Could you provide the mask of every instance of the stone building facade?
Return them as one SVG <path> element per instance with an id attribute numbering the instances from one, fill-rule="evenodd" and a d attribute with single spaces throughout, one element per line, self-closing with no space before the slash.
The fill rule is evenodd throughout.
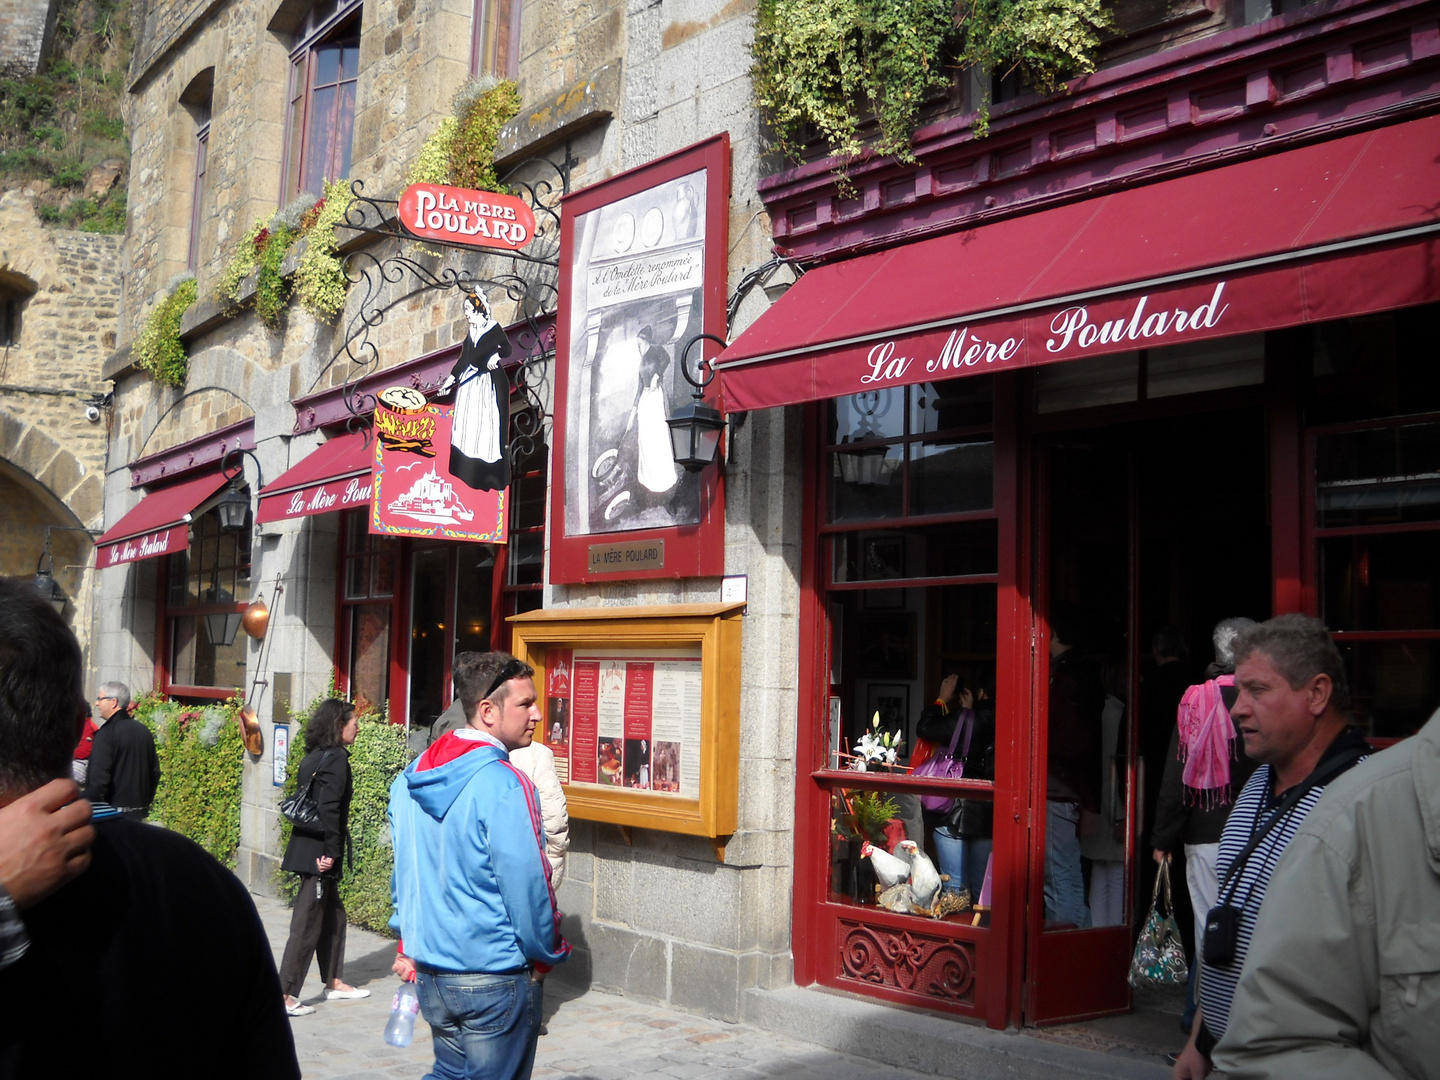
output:
<path id="1" fill-rule="evenodd" d="M 67 598 L 63 612 L 79 638 L 89 661 L 93 622 L 94 568 L 92 538 L 103 525 L 103 488 L 110 414 L 100 367 L 116 345 L 121 299 L 121 237 L 50 229 L 37 219 L 33 193 L 17 188 L 0 195 L 0 302 L 7 304 L 6 340 L 0 343 L 0 547 L 0 574 L 30 578 L 43 560 L 46 532 L 49 528 L 54 577 Z"/>
<path id="2" fill-rule="evenodd" d="M 218 277 L 250 224 L 283 204 L 289 56 L 315 11 L 337 5 L 235 1 L 216 5 L 148 4 L 138 14 L 126 114 L 132 145 L 123 340 L 105 367 L 117 399 L 106 483 L 106 525 L 112 527 L 146 495 L 208 468 L 237 446 L 251 493 L 315 450 L 321 435 L 298 420 L 295 401 L 333 392 L 360 373 L 343 351 L 363 286 L 352 288 L 348 310 L 333 324 L 317 320 L 292 302 L 278 332 L 256 318 L 244 285 L 238 310 L 213 296 Z M 522 98 L 521 114 L 501 133 L 501 169 L 535 155 L 569 163 L 572 191 L 725 131 L 732 147 L 729 276 L 733 281 L 768 258 L 768 232 L 755 194 L 760 158 L 759 125 L 748 103 L 749 3 L 528 2 L 519 13 L 469 0 L 371 0 L 337 9 L 360 13 L 350 178 L 363 180 L 365 193 L 394 199 L 417 152 L 471 72 L 474 21 L 510 18 L 519 32 L 509 56 Z M 788 877 L 796 638 L 790 608 L 798 550 L 793 454 L 797 420 L 782 413 L 747 424 L 737 439 L 727 480 L 726 570 L 748 575 L 752 613 L 745 621 L 740 825 L 720 861 L 706 840 L 576 821 L 561 903 L 576 953 L 571 976 L 644 998 L 738 1019 L 744 989 L 788 982 Z M 337 570 L 344 542 L 339 513 L 257 526 L 252 537 L 249 596 L 273 600 L 267 683 L 289 687 L 289 701 L 307 702 L 327 686 L 337 659 Z M 139 688 L 180 683 L 168 668 L 175 618 L 165 613 L 164 559 L 145 559 L 100 571 L 101 604 L 124 615 L 99 629 L 101 662 Z M 199 301 L 181 325 L 191 362 L 184 387 L 163 388 L 134 366 L 127 347 L 149 311 L 189 260 L 194 230 Z M 393 307 L 370 333 L 382 370 L 421 358 L 458 341 L 464 324 L 454 291 L 424 293 Z M 278 857 L 276 799 L 268 756 L 247 762 L 239 871 L 253 890 L 271 890 Z M 537 599 L 547 608 L 719 601 L 720 579 L 580 587 L 545 584 Z M 263 722 L 286 719 L 273 694 L 253 694 L 260 646 L 241 637 L 231 684 L 251 691 Z M 483 256 L 447 256 L 426 266 L 488 273 Z M 525 313 L 497 289 L 490 295 L 502 322 Z M 203 189 L 196 186 L 197 131 L 207 126 Z"/>
<path id="3" fill-rule="evenodd" d="M 1220 589 L 1201 589 L 1193 551 L 1108 564 L 1137 543 L 1174 538 L 1155 486 L 1104 517 L 1041 535 L 1068 505 L 1059 469 L 1103 442 L 1143 470 L 1154 442 L 1222 423 L 1261 489 L 1243 495 L 1258 540 L 1245 547 L 1245 611 L 1317 609 L 1310 481 L 1302 386 L 1376 372 L 1366 394 L 1416 383 L 1415 402 L 1430 402 L 1414 344 L 1436 276 L 1405 272 L 1352 289 L 1292 290 L 1338 312 L 1382 319 L 1382 331 L 1311 332 L 1321 315 L 1301 306 L 1214 348 L 1080 358 L 1020 357 L 1019 337 L 968 346 L 938 345 L 926 384 L 885 334 L 959 333 L 967 316 L 1032 318 L 1048 301 L 1138 303 L 1177 283 L 1139 260 L 1172 251 L 1188 280 L 1299 265 L 1414 239 L 1435 225 L 1407 221 L 1417 203 L 1376 202 L 1387 226 L 1342 223 L 1313 250 L 1291 234 L 1253 264 L 1240 258 L 1277 215 L 1229 233 L 1147 199 L 1176 189 L 1203 203 L 1212 178 L 1228 196 L 1216 219 L 1236 222 L 1285 184 L 1343 182 L 1331 157 L 1389 154 L 1386 195 L 1414 181 L 1405 135 L 1433 119 L 1440 53 L 1433 9 L 1418 0 L 1124 4 L 1098 71 L 1048 99 L 994 82 L 988 138 L 974 130 L 986 86 L 970 72 L 928 105 L 912 162 L 866 156 L 840 177 L 818 149 L 798 167 L 768 157 L 749 82 L 755 6 L 747 0 L 233 0 L 199 5 L 142 4 L 126 108 L 133 149 L 121 342 L 104 367 L 116 390 L 105 485 L 105 524 L 114 532 L 154 510 L 152 547 L 99 570 L 98 666 L 137 685 L 202 699 L 244 689 L 266 726 L 340 679 L 373 686 L 415 736 L 449 699 L 448 651 L 504 643 L 507 614 L 719 604 L 722 576 L 561 583 L 549 448 L 527 458 L 512 509 L 529 532 L 481 559 L 473 545 L 382 540 L 354 510 L 266 520 L 233 542 L 216 532 L 214 504 L 237 469 L 251 496 L 337 439 L 390 381 L 429 390 L 449 369 L 466 325 L 446 271 L 499 280 L 511 267 L 493 255 L 433 254 L 370 234 L 340 237 L 370 275 L 332 323 L 291 303 L 275 329 L 255 315 L 253 281 L 217 299 L 221 273 L 251 226 L 288 202 L 319 140 L 336 155 L 335 129 L 296 123 L 296 102 L 345 101 L 344 174 L 380 200 L 396 198 L 419 151 L 473 71 L 514 75 L 522 106 L 500 135 L 497 169 L 580 192 L 723 133 L 730 142 L 724 277 L 733 310 L 719 376 L 733 417 L 724 463 L 723 575 L 744 577 L 735 832 L 718 840 L 577 819 L 560 902 L 576 953 L 565 975 L 635 997 L 738 1020 L 767 989 L 816 983 L 1010 1026 L 1126 1009 L 1127 916 L 1095 933 L 1045 916 L 1047 646 L 1051 600 L 1109 605 L 1128 652 L 1130 701 L 1139 698 L 1142 622 L 1164 616 L 1206 632 Z M 929 782 L 898 776 L 855 778 L 839 757 L 881 711 L 905 730 L 949 672 L 998 693 L 992 772 L 939 787 L 994 808 L 973 885 L 987 912 L 943 919 L 877 908 L 862 859 L 855 795 L 876 789 L 912 799 Z M 162 388 L 132 364 L 129 345 L 149 311 L 189 267 L 201 297 L 180 324 L 191 362 L 184 387 Z M 278 837 L 270 743 L 246 767 L 239 871 L 253 890 L 272 889 Z M 556 279 L 554 266 L 515 270 L 516 290 L 488 287 L 498 319 L 543 354 L 555 302 L 535 302 Z M 1113 203 L 1116 228 L 1138 241 L 1070 262 L 1025 224 L 1054 222 L 1076 238 Z M 203 640 L 198 620 L 263 596 L 273 609 L 263 669 L 260 642 Z M 1427 679 L 1385 653 L 1376 701 L 1410 701 Z M 791 260 L 766 283 L 800 280 L 773 316 L 754 275 L 777 251 Z M 549 360 L 527 367 L 539 412 L 560 414 Z M 470 597 L 467 618 L 423 616 L 426 590 Z M 890 304 L 878 311 L 864 295 L 833 311 L 854 267 Z M 1134 514 L 1153 526 L 1080 551 L 1092 532 Z M 1104 760 L 1131 792 L 1140 771 L 1133 746 Z M 1126 887 L 1133 907 L 1143 842 L 1132 817 Z M 1403 625 L 1405 657 L 1429 656 L 1429 629 Z M 1343 423 L 1396 427 L 1403 400 Z M 1019 286 L 1065 271 L 1075 286 L 1034 297 Z M 929 845 L 937 826 L 916 813 L 893 819 Z M 1222 306 L 1210 291 L 1184 308 L 1210 325 Z M 1352 205 L 1315 196 L 1314 223 Z M 861 260 L 893 257 L 908 273 L 892 276 Z M 1099 346 L 1115 352 L 1116 314 Z"/>

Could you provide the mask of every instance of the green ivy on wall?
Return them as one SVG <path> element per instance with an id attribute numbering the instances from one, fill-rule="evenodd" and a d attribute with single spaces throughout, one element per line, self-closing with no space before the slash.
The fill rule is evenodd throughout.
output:
<path id="1" fill-rule="evenodd" d="M 767 115 L 779 148 L 796 157 L 813 125 L 836 157 L 855 158 L 862 150 L 859 132 L 863 114 L 873 110 L 881 131 L 873 150 L 911 163 L 915 159 L 909 142 L 926 95 L 947 85 L 956 69 L 975 64 L 987 75 L 1005 76 L 1015 72 L 1041 92 L 1054 92 L 1066 78 L 1093 71 L 1102 33 L 1112 22 L 1101 0 L 909 0 L 759 0 L 754 37 L 752 78 L 756 103 Z M 988 123 L 988 95 L 977 110 L 976 131 L 983 134 Z"/>
<path id="2" fill-rule="evenodd" d="M 240 840 L 241 797 L 244 751 L 241 730 L 236 717 L 242 704 L 236 698 L 201 708 L 186 707 L 154 692 L 137 700 L 133 713 L 154 735 L 162 775 L 151 811 L 151 818 L 194 841 L 228 867 L 234 868 Z"/>
<path id="3" fill-rule="evenodd" d="M 391 724 L 382 710 L 361 712 L 356 740 L 349 752 L 353 789 L 349 823 L 353 852 L 353 867 L 346 865 L 339 892 L 350 922 L 387 935 L 391 911 L 391 884 L 393 857 L 387 817 L 390 784 L 409 762 L 411 756 L 407 748 L 407 730 L 403 725 Z M 335 693 L 333 675 L 331 689 L 294 716 L 287 767 L 286 796 L 295 791 L 300 763 L 305 757 L 303 731 L 306 720 L 320 702 Z M 282 895 L 292 902 L 299 883 L 295 874 L 280 872 L 277 879 Z M 291 825 L 281 818 L 282 851 L 289 841 Z"/>
<path id="4" fill-rule="evenodd" d="M 452 115 L 444 118 L 437 129 L 423 144 L 407 176 L 407 184 L 424 183 L 455 186 L 474 190 L 503 191 L 494 172 L 494 158 L 501 128 L 518 113 L 521 102 L 515 81 L 483 77 L 463 85 L 453 100 Z"/>
<path id="5" fill-rule="evenodd" d="M 335 235 L 335 227 L 343 220 L 353 199 L 348 179 L 327 184 L 321 197 L 303 194 L 272 216 L 258 219 L 240 240 L 235 251 L 222 272 L 214 292 L 217 301 L 232 304 L 238 302 L 241 285 L 250 275 L 255 274 L 255 313 L 272 329 L 277 329 L 293 291 L 302 306 L 319 318 L 329 321 L 343 309 L 348 286 Z M 302 240 L 306 245 L 292 281 L 282 273 L 285 259 Z"/>
<path id="6" fill-rule="evenodd" d="M 159 382 L 169 387 L 182 387 L 187 379 L 189 358 L 180 334 L 181 318 L 197 299 L 197 286 L 193 274 L 183 274 L 169 285 L 163 298 L 155 304 L 133 342 L 132 355 L 137 364 Z"/>

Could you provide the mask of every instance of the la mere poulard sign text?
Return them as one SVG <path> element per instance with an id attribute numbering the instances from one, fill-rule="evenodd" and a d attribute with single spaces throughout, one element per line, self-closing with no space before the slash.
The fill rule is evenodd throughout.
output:
<path id="1" fill-rule="evenodd" d="M 512 251 L 520 249 L 534 236 L 536 225 L 532 210 L 523 200 L 510 195 L 429 184 L 412 184 L 401 193 L 398 206 L 399 221 L 407 232 L 418 237 L 472 246 Z"/>

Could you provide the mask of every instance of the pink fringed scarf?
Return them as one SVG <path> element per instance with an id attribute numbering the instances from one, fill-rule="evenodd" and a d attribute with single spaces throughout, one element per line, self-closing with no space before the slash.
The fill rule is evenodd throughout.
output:
<path id="1" fill-rule="evenodd" d="M 1234 685 L 1234 675 L 1226 674 L 1187 689 L 1180 703 L 1177 717 L 1180 757 L 1185 763 L 1182 777 L 1188 803 L 1209 809 L 1231 802 L 1231 766 L 1235 728 L 1221 693 L 1221 687 Z"/>

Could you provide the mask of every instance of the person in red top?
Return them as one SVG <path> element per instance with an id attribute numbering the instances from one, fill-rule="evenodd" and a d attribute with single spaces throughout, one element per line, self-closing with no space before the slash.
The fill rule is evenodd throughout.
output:
<path id="1" fill-rule="evenodd" d="M 79 741 L 76 746 L 72 760 L 71 769 L 72 777 L 77 785 L 84 786 L 88 773 L 89 759 L 93 749 L 94 738 L 98 728 L 92 717 L 87 716 Z"/>

